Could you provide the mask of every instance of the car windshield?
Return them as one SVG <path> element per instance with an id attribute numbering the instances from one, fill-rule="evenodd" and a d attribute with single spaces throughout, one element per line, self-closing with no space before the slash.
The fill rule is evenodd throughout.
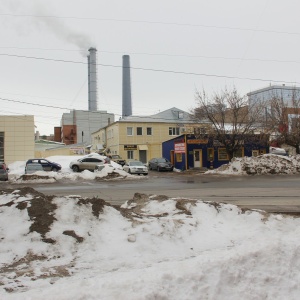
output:
<path id="1" fill-rule="evenodd" d="M 168 162 L 168 160 L 164 158 L 159 158 L 156 160 L 160 163 Z"/>
<path id="2" fill-rule="evenodd" d="M 112 155 L 112 158 L 115 159 L 122 158 L 118 155 Z"/>
<path id="3" fill-rule="evenodd" d="M 130 162 L 129 165 L 132 166 L 144 166 L 142 162 L 138 161 L 132 161 L 134 162 Z"/>

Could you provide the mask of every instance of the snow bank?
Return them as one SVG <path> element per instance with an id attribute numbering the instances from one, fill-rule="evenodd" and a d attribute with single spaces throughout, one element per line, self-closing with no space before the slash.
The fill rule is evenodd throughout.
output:
<path id="1" fill-rule="evenodd" d="M 300 172 L 300 155 L 294 156 L 286 156 L 271 154 L 266 154 L 256 157 L 251 157 L 233 158 L 229 164 L 222 165 L 222 166 L 214 170 L 210 170 L 204 173 L 207 174 L 213 174 L 236 175 L 249 175 L 272 174 L 296 174 Z"/>
<path id="2" fill-rule="evenodd" d="M 300 243 L 298 237 L 300 233 L 300 219 L 256 211 L 244 211 L 233 205 L 212 203 L 197 200 L 138 194 L 118 209 L 99 199 L 88 199 L 74 196 L 49 198 L 29 188 L 12 191 L 2 191 L 0 195 L 0 284 L 0 298 L 7 299 L 160 299 L 239 299 L 276 299 L 298 299 L 300 291 L 299 283 L 300 279 Z"/>
<path id="3" fill-rule="evenodd" d="M 93 172 L 86 170 L 82 172 L 76 173 L 69 167 L 70 162 L 85 157 L 89 156 L 102 157 L 101 155 L 94 153 L 83 156 L 55 156 L 47 157 L 46 159 L 57 163 L 61 165 L 62 167 L 61 171 L 57 172 L 47 172 L 39 171 L 29 175 L 25 175 L 25 169 L 26 161 L 18 161 L 13 163 L 9 165 L 9 181 L 16 183 L 36 183 L 49 183 L 58 181 L 66 179 L 74 181 L 79 180 L 88 180 L 111 179 L 124 179 L 143 178 L 136 175 L 129 174 L 123 170 L 122 166 L 112 161 L 110 164 L 105 164 L 103 169 L 101 171 Z"/>

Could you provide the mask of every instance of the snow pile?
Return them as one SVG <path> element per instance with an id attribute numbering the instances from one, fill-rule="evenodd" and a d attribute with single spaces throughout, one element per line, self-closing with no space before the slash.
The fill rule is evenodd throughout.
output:
<path id="1" fill-rule="evenodd" d="M 75 181 L 80 179 L 87 180 L 113 179 L 134 178 L 142 178 L 137 175 L 133 175 L 129 174 L 123 170 L 122 166 L 112 161 L 108 164 L 104 164 L 104 168 L 100 171 L 93 172 L 86 170 L 76 173 L 69 167 L 69 163 L 80 158 L 89 157 L 104 157 L 98 154 L 94 153 L 83 156 L 55 156 L 47 157 L 46 159 L 57 163 L 61 165 L 62 167 L 61 171 L 57 172 L 53 172 L 39 171 L 32 174 L 25 175 L 25 169 L 26 161 L 18 161 L 13 163 L 9 165 L 9 181 L 16 183 L 34 183 L 32 182 L 47 183 L 55 182 L 57 181 L 66 179 Z"/>
<path id="2" fill-rule="evenodd" d="M 271 154 L 267 154 L 256 157 L 251 157 L 233 158 L 229 164 L 223 165 L 217 169 L 205 172 L 205 174 L 245 175 L 273 174 L 293 174 L 300 173 L 300 155 L 294 156 L 286 156 Z"/>
<path id="3" fill-rule="evenodd" d="M 78 197 L 47 197 L 30 188 L 17 190 L 0 191 L 0 299 L 114 299 L 240 299 L 274 299 L 299 299 L 300 261 L 299 248 L 300 220 L 256 211 L 244 211 L 233 205 L 212 203 L 197 200 L 138 194 L 119 208 L 114 207 L 100 199 L 89 199 Z"/>

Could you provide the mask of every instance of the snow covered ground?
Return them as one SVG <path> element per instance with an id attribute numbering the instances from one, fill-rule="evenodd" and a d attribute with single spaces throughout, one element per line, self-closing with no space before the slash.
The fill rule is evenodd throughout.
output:
<path id="1" fill-rule="evenodd" d="M 205 202 L 200 199 L 169 198 L 165 196 L 151 196 L 138 194 L 121 207 L 114 207 L 100 199 L 86 199 L 79 196 L 57 197 L 46 196 L 30 188 L 20 188 L 16 185 L 14 190 L 0 190 L 0 299 L 56 299 L 60 300 L 99 299 L 125 300 L 180 299 L 239 299 L 300 299 L 300 241 L 300 219 L 289 216 L 271 214 L 261 211 L 245 211 L 233 205 Z M 249 158 L 235 159 L 229 164 L 217 170 L 207 171 L 213 174 L 261 174 L 294 173 L 298 172 L 299 165 L 297 157 L 284 157 L 267 155 L 262 158 Z M 72 178 L 84 173 L 73 173 L 69 168 L 65 157 L 55 157 L 51 159 L 63 165 L 62 174 L 69 173 Z M 20 162 L 10 165 L 12 175 L 19 176 L 24 170 Z"/>
<path id="2" fill-rule="evenodd" d="M 26 161 L 18 161 L 8 165 L 9 169 L 9 181 L 13 183 L 24 183 L 24 181 L 31 183 L 38 182 L 40 183 L 45 182 L 49 183 L 65 179 L 71 180 L 75 181 L 79 179 L 92 180 L 99 178 L 107 178 L 110 174 L 114 173 L 114 178 L 118 179 L 143 178 L 143 176 L 133 175 L 129 174 L 122 169 L 122 166 L 112 161 L 110 164 L 105 164 L 103 169 L 98 172 L 91 172 L 87 170 L 77 173 L 70 169 L 69 165 L 71 161 L 84 157 L 85 156 L 52 156 L 45 159 L 55 162 L 61 165 L 62 167 L 61 171 L 57 172 L 47 172 L 39 171 L 29 176 L 24 176 L 25 170 Z"/>

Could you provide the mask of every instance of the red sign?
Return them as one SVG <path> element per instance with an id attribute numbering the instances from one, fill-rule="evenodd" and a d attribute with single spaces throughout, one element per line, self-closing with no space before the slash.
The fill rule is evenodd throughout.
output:
<path id="1" fill-rule="evenodd" d="M 175 153 L 185 153 L 185 143 L 175 143 L 174 146 Z"/>

